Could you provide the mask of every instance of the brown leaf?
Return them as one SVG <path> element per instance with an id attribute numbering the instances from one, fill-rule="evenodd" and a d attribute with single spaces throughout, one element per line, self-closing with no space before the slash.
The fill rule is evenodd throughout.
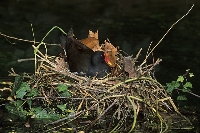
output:
<path id="1" fill-rule="evenodd" d="M 94 51 L 102 51 L 102 50 L 99 44 L 99 40 L 95 39 L 97 38 L 92 37 L 90 38 L 86 38 L 78 41 L 82 43 Z"/>
<path id="2" fill-rule="evenodd" d="M 129 57 L 124 57 L 124 70 L 129 73 L 129 78 L 133 78 L 136 77 L 135 69 L 134 68 L 134 64 L 132 58 L 132 56 L 127 56 Z"/>
<path id="3" fill-rule="evenodd" d="M 92 38 L 90 37 L 94 38 L 93 37 L 97 39 L 98 39 L 98 30 L 95 32 L 91 32 L 93 31 L 89 30 L 88 38 Z"/>
<path id="4" fill-rule="evenodd" d="M 62 58 L 56 57 L 55 59 L 55 63 L 56 65 L 54 69 L 52 70 L 56 70 L 54 71 L 60 72 L 67 69 L 68 68 L 68 64 L 66 64 L 66 61 L 65 63 L 64 58 Z"/>
<path id="5" fill-rule="evenodd" d="M 89 30 L 88 38 L 86 38 L 78 41 L 82 43 L 94 51 L 102 51 L 102 50 L 99 44 L 98 35 L 98 31 L 96 32 L 95 33 Z"/>
<path id="6" fill-rule="evenodd" d="M 104 43 L 105 43 L 104 50 L 105 53 L 111 64 L 110 63 L 110 67 L 115 67 L 116 65 L 116 60 L 117 48 L 116 48 L 110 43 L 105 40 Z"/>

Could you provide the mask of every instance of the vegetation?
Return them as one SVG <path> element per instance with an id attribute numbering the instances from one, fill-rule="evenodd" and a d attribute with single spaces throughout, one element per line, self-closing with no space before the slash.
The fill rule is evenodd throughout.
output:
<path id="1" fill-rule="evenodd" d="M 1 97 L 1 101 L 6 101 L 5 107 L 11 115 L 11 119 L 13 120 L 17 118 L 26 120 L 25 126 L 35 128 L 39 131 L 47 132 L 55 130 L 60 132 L 65 131 L 73 131 L 98 132 L 102 131 L 117 132 L 123 131 L 124 132 L 141 132 L 154 131 L 165 132 L 174 129 L 184 129 L 191 130 L 193 127 L 191 121 L 179 111 L 172 99 L 172 94 L 175 90 L 179 90 L 183 92 L 191 92 L 192 84 L 188 82 L 186 76 L 192 77 L 194 75 L 187 70 L 184 76 L 179 76 L 177 80 L 167 84 L 164 86 L 158 82 L 154 76 L 154 67 L 162 61 L 158 59 L 151 64 L 147 64 L 147 60 L 154 50 L 175 24 L 183 18 L 183 16 L 170 28 L 156 46 L 152 48 L 149 47 L 145 60 L 138 65 L 137 61 L 140 55 L 141 49 L 135 57 L 124 55 L 119 49 L 117 55 L 116 66 L 112 68 L 112 74 L 102 79 L 89 78 L 78 76 L 73 73 L 69 72 L 63 58 L 51 56 L 47 54 L 48 49 L 46 47 L 47 44 L 43 43 L 45 38 L 53 29 L 57 28 L 64 32 L 62 29 L 56 26 L 50 30 L 38 45 L 33 44 L 35 59 L 35 73 L 30 75 L 26 74 L 18 75 L 14 72 L 10 74 L 15 76 L 15 80 L 13 84 L 6 89 L 2 90 L 2 93 L 9 89 L 10 93 L 7 97 Z M 179 94 L 176 100 L 186 100 L 186 96 Z M 40 45 L 45 45 L 45 54 L 40 51 Z M 35 126 L 34 120 L 38 119 L 41 123 L 36 128 Z"/>

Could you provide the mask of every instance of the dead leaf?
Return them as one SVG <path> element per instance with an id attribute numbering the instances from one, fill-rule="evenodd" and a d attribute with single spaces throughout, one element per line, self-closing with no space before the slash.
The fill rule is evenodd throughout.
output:
<path id="1" fill-rule="evenodd" d="M 116 48 L 110 43 L 105 40 L 104 43 L 105 43 L 104 47 L 104 51 L 111 64 L 110 67 L 115 67 L 116 65 L 116 60 L 117 48 Z"/>
<path id="2" fill-rule="evenodd" d="M 92 38 L 90 37 L 98 39 L 98 30 L 95 32 L 91 32 L 93 31 L 89 30 L 88 38 Z"/>
<path id="3" fill-rule="evenodd" d="M 93 37 L 90 38 L 86 38 L 78 41 L 82 43 L 94 51 L 102 51 L 102 50 L 99 44 L 99 40 Z"/>
<path id="4" fill-rule="evenodd" d="M 52 69 L 56 71 L 59 72 L 63 71 L 67 69 L 68 69 L 68 63 L 67 65 L 64 58 L 62 58 L 56 57 L 55 60 L 55 65 L 56 63 L 55 68 Z"/>
<path id="5" fill-rule="evenodd" d="M 132 56 L 127 56 L 129 57 L 124 57 L 124 70 L 129 73 L 129 78 L 133 78 L 136 77 L 135 69 L 134 68 L 134 64 L 132 58 Z"/>
<path id="6" fill-rule="evenodd" d="M 86 38 L 78 41 L 82 43 L 94 51 L 102 51 L 102 50 L 99 44 L 98 35 L 98 31 L 96 32 L 95 33 L 90 30 L 89 31 L 88 38 Z"/>

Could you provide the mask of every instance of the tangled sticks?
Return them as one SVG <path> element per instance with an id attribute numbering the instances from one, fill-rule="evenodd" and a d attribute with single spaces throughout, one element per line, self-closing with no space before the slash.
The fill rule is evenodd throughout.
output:
<path id="1" fill-rule="evenodd" d="M 39 86 L 37 87 L 42 89 L 43 94 L 46 98 L 46 101 L 50 101 L 51 97 L 59 99 L 59 95 L 55 93 L 49 93 L 53 91 L 52 85 L 60 84 L 61 83 L 67 85 L 71 94 L 70 97 L 61 98 L 67 100 L 67 104 L 68 108 L 73 108 L 75 112 L 74 114 L 56 121 L 50 124 L 58 124 L 57 128 L 64 126 L 61 123 L 66 120 L 65 126 L 69 122 L 74 124 L 73 129 L 88 131 L 97 126 L 99 130 L 103 128 L 111 132 L 116 131 L 124 131 L 131 132 L 134 130 L 150 130 L 148 129 L 157 130 L 163 132 L 173 125 L 173 127 L 179 126 L 181 121 L 184 119 L 190 125 L 190 121 L 178 111 L 170 96 L 165 89 L 157 80 L 152 77 L 152 71 L 154 68 L 162 59 L 158 59 L 155 63 L 148 65 L 142 65 L 134 66 L 139 54 L 139 52 L 135 58 L 129 57 L 124 57 L 119 51 L 116 68 L 112 69 L 121 69 L 117 71 L 119 76 L 112 76 L 101 79 L 90 78 L 78 76 L 68 71 L 67 67 L 60 67 L 62 59 L 56 62 L 54 61 L 47 61 L 43 59 L 44 61 L 38 69 L 40 73 L 45 73 L 35 80 L 40 79 L 42 83 L 47 85 L 47 89 Z M 127 62 L 133 64 L 131 69 L 124 71 L 123 69 Z M 46 80 L 47 74 L 49 78 L 53 79 L 51 83 L 44 83 L 50 80 Z M 82 116 L 86 114 L 87 120 Z M 174 122 L 178 123 L 175 125 L 172 123 Z M 54 105 L 58 103 L 50 103 Z M 63 68 L 61 69 L 54 69 L 56 68 Z M 135 75 L 131 77 L 130 75 Z"/>

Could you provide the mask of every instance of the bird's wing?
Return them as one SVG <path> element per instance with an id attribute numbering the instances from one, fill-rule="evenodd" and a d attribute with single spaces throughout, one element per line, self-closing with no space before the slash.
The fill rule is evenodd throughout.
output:
<path id="1" fill-rule="evenodd" d="M 73 29 L 71 28 L 68 33 L 67 36 L 67 40 L 66 38 L 67 42 L 66 40 L 66 45 L 74 45 L 75 48 L 76 46 L 77 49 L 81 51 L 93 53 L 92 51 L 94 51 L 82 43 L 78 41 L 78 40 L 74 38 Z M 73 46 L 68 46 L 66 47 L 73 47 Z"/>

